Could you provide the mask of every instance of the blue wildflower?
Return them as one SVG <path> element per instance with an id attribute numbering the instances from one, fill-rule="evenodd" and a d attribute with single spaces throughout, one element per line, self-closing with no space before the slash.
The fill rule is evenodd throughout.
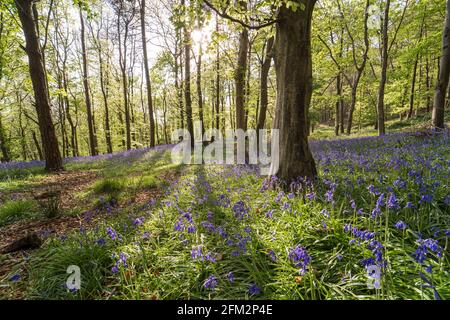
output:
<path id="1" fill-rule="evenodd" d="M 11 283 L 12 282 L 16 282 L 20 281 L 21 277 L 19 274 L 16 274 L 14 275 L 10 278 Z"/>
<path id="2" fill-rule="evenodd" d="M 115 230 L 111 227 L 107 227 L 107 233 L 112 240 L 116 240 L 117 238 L 117 234 Z"/>
<path id="3" fill-rule="evenodd" d="M 395 225 L 396 228 L 400 230 L 405 230 L 407 227 L 406 223 L 401 220 L 399 220 Z"/>
<path id="4" fill-rule="evenodd" d="M 210 275 L 205 281 L 204 283 L 204 287 L 207 289 L 214 289 L 218 284 L 218 280 L 214 275 Z"/>
<path id="5" fill-rule="evenodd" d="M 249 293 L 252 295 L 259 295 L 261 293 L 261 289 L 254 283 L 252 283 L 251 285 L 250 283 L 249 289 Z"/>
<path id="6" fill-rule="evenodd" d="M 288 254 L 289 259 L 293 262 L 296 267 L 300 267 L 300 273 L 303 274 L 307 271 L 307 267 L 310 263 L 311 259 L 310 258 L 304 247 L 298 246 L 289 251 L 289 256 Z"/>

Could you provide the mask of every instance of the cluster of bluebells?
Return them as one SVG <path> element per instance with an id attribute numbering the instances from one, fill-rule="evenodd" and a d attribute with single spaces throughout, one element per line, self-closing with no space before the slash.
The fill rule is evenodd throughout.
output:
<path id="1" fill-rule="evenodd" d="M 208 261 L 212 263 L 216 263 L 217 262 L 216 255 L 213 253 L 209 252 L 205 253 L 203 250 L 203 246 L 201 245 L 197 245 L 199 246 L 194 246 L 191 251 L 191 258 L 195 260 L 206 261 Z"/>
<path id="2" fill-rule="evenodd" d="M 204 287 L 207 289 L 215 289 L 218 284 L 218 280 L 214 275 L 210 275 L 205 281 L 204 283 Z"/>
<path id="3" fill-rule="evenodd" d="M 249 213 L 249 208 L 244 201 L 240 200 L 233 205 L 232 210 L 236 219 L 241 220 Z"/>
<path id="4" fill-rule="evenodd" d="M 437 240 L 430 238 L 428 239 L 420 239 L 416 242 L 418 242 L 418 247 L 415 252 L 414 255 L 414 259 L 419 263 L 424 263 L 427 257 L 428 253 L 433 252 L 431 253 L 435 253 L 438 258 L 442 257 L 443 253 L 443 249 L 439 244 Z"/>
<path id="5" fill-rule="evenodd" d="M 125 269 L 128 265 L 127 264 L 127 254 L 123 252 L 121 252 L 115 264 L 111 269 L 112 274 L 113 273 L 117 273 L 119 270 L 120 266 L 123 266 Z M 116 258 L 117 258 L 116 255 L 113 255 L 113 259 Z"/>
<path id="6" fill-rule="evenodd" d="M 288 257 L 293 262 L 295 267 L 300 268 L 299 272 L 302 275 L 307 272 L 307 268 L 311 261 L 311 259 L 307 252 L 305 248 L 301 246 L 297 246 L 294 248 L 290 249 Z"/>
<path id="7" fill-rule="evenodd" d="M 376 233 L 368 230 L 362 230 L 347 223 L 344 227 L 344 231 L 351 234 L 360 241 L 365 241 L 373 239 L 375 237 Z M 349 242 L 354 243 L 355 239 L 353 239 Z"/>

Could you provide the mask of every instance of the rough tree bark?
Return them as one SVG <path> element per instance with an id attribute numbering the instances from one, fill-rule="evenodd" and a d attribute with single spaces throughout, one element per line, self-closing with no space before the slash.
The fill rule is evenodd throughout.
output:
<path id="1" fill-rule="evenodd" d="M 442 38 L 442 51 L 440 61 L 440 65 L 438 81 L 435 89 L 433 110 L 432 115 L 432 123 L 435 128 L 442 129 L 444 128 L 444 121 L 445 101 L 446 91 L 449 83 L 450 65 L 450 39 L 449 41 L 450 33 L 450 0 L 447 0 L 446 7 L 446 16 Z"/>
<path id="2" fill-rule="evenodd" d="M 40 132 L 46 163 L 45 168 L 49 171 L 58 171 L 63 169 L 62 158 L 60 152 L 51 114 L 51 107 L 47 80 L 45 74 L 45 67 L 43 63 L 41 50 L 37 30 L 36 22 L 33 16 L 32 8 L 33 0 L 14 0 L 16 5 L 24 34 L 26 42 L 25 48 L 29 61 L 29 70 L 35 97 L 35 106 L 38 118 Z"/>
<path id="3" fill-rule="evenodd" d="M 308 144 L 307 121 L 312 92 L 312 67 L 311 44 L 311 23 L 315 0 L 297 1 L 299 5 L 304 4 L 304 10 L 297 9 L 295 12 L 284 5 L 280 8 L 277 18 L 275 52 L 275 65 L 277 80 L 277 112 L 274 123 L 274 128 L 280 130 L 279 158 L 280 162 L 277 176 L 288 184 L 299 177 L 314 178 L 317 174 L 315 163 Z"/>

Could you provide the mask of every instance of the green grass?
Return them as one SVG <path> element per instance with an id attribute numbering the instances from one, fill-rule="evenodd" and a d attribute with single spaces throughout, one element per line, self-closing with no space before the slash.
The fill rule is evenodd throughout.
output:
<path id="1" fill-rule="evenodd" d="M 0 208 L 0 226 L 3 226 L 19 220 L 36 217 L 37 213 L 37 203 L 33 200 L 9 200 L 3 204 Z"/>
<path id="2" fill-rule="evenodd" d="M 74 234 L 64 242 L 55 241 L 31 261 L 30 286 L 30 298 L 191 299 L 434 299 L 434 291 L 425 285 L 420 273 L 430 280 L 442 299 L 450 298 L 450 282 L 448 240 L 443 234 L 435 235 L 436 230 L 446 231 L 450 217 L 450 208 L 443 203 L 449 178 L 442 173 L 435 177 L 429 168 L 440 168 L 450 156 L 448 148 L 437 138 L 427 142 L 419 138 L 403 138 L 402 146 L 414 145 L 415 152 L 401 154 L 403 160 L 412 164 L 396 169 L 385 170 L 387 163 L 398 158 L 397 139 L 344 143 L 341 147 L 332 144 L 321 147 L 332 156 L 338 151 L 344 154 L 355 153 L 346 160 L 331 162 L 326 173 L 323 165 L 319 165 L 321 180 L 314 188 L 292 194 L 277 188 L 261 191 L 265 177 L 259 177 L 250 167 L 188 166 L 180 181 L 164 199 L 154 206 L 148 207 L 131 206 L 123 209 L 115 219 L 105 222 L 97 229 Z M 347 224 L 376 233 L 374 239 L 383 245 L 381 252 L 387 266 L 382 270 L 381 289 L 369 289 L 367 271 L 360 262 L 374 256 L 368 240 L 357 242 L 353 234 L 344 230 Z M 371 183 L 377 188 L 392 187 L 399 177 L 407 181 L 407 188 L 393 188 L 402 207 L 396 211 L 383 207 L 380 218 L 373 219 L 370 214 L 378 199 L 366 190 Z M 64 271 L 72 261 L 86 271 L 86 284 L 77 294 L 59 289 L 65 278 Z M 442 258 L 430 251 L 424 264 L 414 261 L 414 253 L 417 249 L 419 231 L 424 239 L 435 237 L 444 250 Z M 440 182 L 433 190 L 433 202 L 419 205 L 420 189 L 413 177 L 408 176 L 409 170 L 421 168 L 424 183 Z M 289 251 L 301 245 L 312 259 L 306 271 L 302 276 L 289 257 Z M 358 154 L 367 156 L 373 168 L 384 168 L 382 182 L 379 171 L 356 165 L 354 158 Z M 232 206 L 243 200 L 248 209 L 248 214 L 237 220 Z M 326 201 L 325 196 L 328 187 L 327 181 L 340 182 L 334 193 L 333 203 Z M 204 259 L 209 253 L 215 262 L 191 258 L 191 251 L 200 245 Z M 211 274 L 217 276 L 218 284 L 214 290 L 205 288 L 204 283 Z M 440 155 L 430 159 L 431 163 L 425 167 L 416 161 L 430 155 L 428 149 Z M 262 290 L 261 295 L 251 295 L 248 288 L 252 284 L 257 284 Z M 355 199 L 356 206 L 366 214 L 360 215 L 350 207 L 349 199 Z M 398 220 L 404 220 L 408 227 L 403 231 L 394 227 Z M 403 209 L 408 200 L 419 206 L 415 209 Z M 313 191 L 317 194 L 315 200 L 308 200 L 305 195 Z M 215 226 L 214 233 L 204 226 L 205 221 Z M 180 231 L 174 228 L 181 219 L 184 228 Z M 235 282 L 229 282 L 226 277 L 232 271 Z M 247 237 L 244 250 L 237 245 Z M 105 246 L 98 246 L 97 239 L 105 239 Z M 378 152 L 379 158 L 371 158 L 369 152 Z M 424 271 L 430 264 L 433 269 L 432 274 Z M 226 238 L 217 231 L 219 227 L 227 234 Z M 276 257 L 275 262 L 269 257 L 272 250 Z M 187 222 L 186 213 L 190 215 L 192 222 Z M 92 260 L 97 271 L 92 273 Z M 273 217 L 266 216 L 273 209 Z M 107 231 L 114 230 L 113 238 Z M 325 208 L 330 216 L 323 214 Z M 349 165 L 353 171 L 349 175 Z"/>
<path id="3" fill-rule="evenodd" d="M 98 194 L 115 194 L 121 192 L 125 187 L 125 183 L 122 181 L 118 179 L 111 178 L 107 178 L 96 182 L 93 186 L 93 191 Z"/>
<path id="4" fill-rule="evenodd" d="M 31 256 L 27 269 L 26 298 L 52 299 L 434 299 L 434 290 L 427 286 L 420 274 L 424 275 L 443 299 L 450 299 L 450 260 L 447 235 L 450 207 L 444 202 L 448 192 L 448 162 L 450 158 L 447 140 L 437 137 L 388 137 L 381 139 L 350 140 L 345 136 L 341 140 L 322 143 L 319 148 L 314 146 L 320 177 L 317 184 L 291 194 L 277 187 L 261 190 L 266 178 L 257 175 L 253 169 L 245 166 L 178 166 L 170 163 L 170 152 L 150 152 L 131 163 L 124 161 L 102 162 L 97 168 L 102 179 L 96 182 L 84 196 L 95 196 L 100 210 L 111 210 L 110 215 L 96 228 L 69 233 L 66 240 L 53 239 Z M 382 244 L 381 254 L 387 265 L 382 269 L 381 288 L 376 290 L 367 287 L 367 270 L 360 262 L 374 256 L 369 240 L 355 241 L 356 236 L 344 230 L 348 224 L 363 230 L 375 232 L 374 240 Z M 370 216 L 379 196 L 368 193 L 369 184 L 380 190 L 388 197 L 393 191 L 402 207 L 395 211 L 384 205 L 381 209 L 382 215 L 375 219 Z M 137 191 L 158 187 L 168 191 L 154 204 L 141 205 L 128 202 Z M 435 239 L 443 249 L 442 257 L 429 250 L 424 263 L 415 262 L 414 255 L 420 244 L 419 232 L 423 239 Z M 83 286 L 79 292 L 70 292 L 63 286 L 67 278 L 66 268 L 71 265 L 80 266 Z M 302 275 L 288 255 L 295 246 L 302 246 L 312 260 Z M 238 220 L 232 207 L 241 201 L 248 207 L 248 214 Z M 182 176 L 177 184 L 169 184 L 160 177 L 175 171 Z M 333 136 L 333 128 L 321 127 L 313 134 L 321 138 Z M 191 257 L 192 249 L 202 247 L 203 259 L 209 254 L 216 262 Z M 217 277 L 219 283 L 214 290 L 205 288 L 204 283 L 211 274 Z M 99 205 L 113 199 L 119 193 L 121 205 L 113 208 Z M 325 195 L 331 183 L 337 184 L 332 203 L 327 201 Z M 351 138 L 377 134 L 372 128 L 368 127 L 355 134 Z M 262 292 L 259 296 L 248 292 L 250 284 L 257 284 Z M 420 203 L 421 197 L 426 191 L 434 196 L 431 202 Z M 406 230 L 399 230 L 394 226 L 400 219 L 407 224 Z M 365 214 L 359 214 L 350 205 L 351 198 Z M 399 178 L 407 183 L 404 188 L 394 185 Z M 413 209 L 404 208 L 409 200 L 417 206 Z M 317 195 L 312 201 L 305 196 L 312 191 Z M 206 222 L 214 224 L 215 232 L 207 228 Z M 227 276 L 232 271 L 235 281 L 228 281 Z M 176 230 L 178 221 L 183 221 L 182 230 Z M 245 250 L 239 247 L 245 237 Z M 276 256 L 275 262 L 271 258 L 271 252 Z M 425 271 L 431 265 L 432 273 Z M 267 216 L 272 209 L 273 217 Z"/>

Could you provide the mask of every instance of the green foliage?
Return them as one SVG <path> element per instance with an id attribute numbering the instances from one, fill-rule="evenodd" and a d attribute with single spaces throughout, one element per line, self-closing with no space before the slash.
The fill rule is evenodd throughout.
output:
<path id="1" fill-rule="evenodd" d="M 111 263 L 111 256 L 107 246 L 97 244 L 97 239 L 93 239 L 90 234 L 82 235 L 80 239 L 69 239 L 63 242 L 56 240 L 52 241 L 44 251 L 34 257 L 31 266 L 29 273 L 29 279 L 30 283 L 28 295 L 32 298 L 47 299 L 92 299 L 101 295 L 105 292 L 105 286 L 107 277 L 107 273 L 104 267 Z M 67 289 L 66 282 L 69 275 L 66 271 L 71 264 L 80 267 L 82 290 L 76 292 L 72 292 Z"/>
<path id="2" fill-rule="evenodd" d="M 0 226 L 3 226 L 12 222 L 23 219 L 35 217 L 37 212 L 37 205 L 35 201 L 31 200 L 10 200 L 0 205 Z"/>
<path id="3" fill-rule="evenodd" d="M 125 186 L 123 181 L 119 179 L 111 178 L 106 178 L 96 182 L 93 187 L 93 191 L 98 194 L 115 194 L 119 193 L 123 190 Z"/>

